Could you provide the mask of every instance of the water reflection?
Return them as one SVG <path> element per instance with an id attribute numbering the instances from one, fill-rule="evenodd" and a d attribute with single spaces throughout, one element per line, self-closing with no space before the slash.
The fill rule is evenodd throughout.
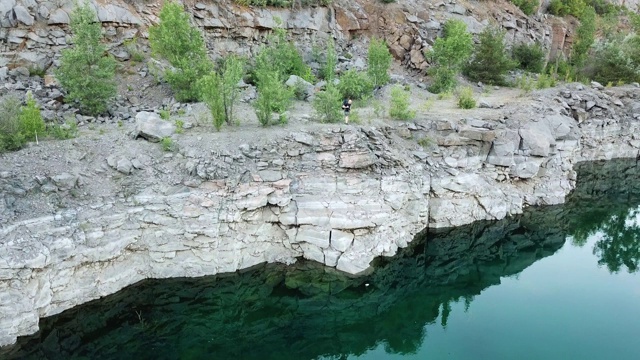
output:
<path id="1" fill-rule="evenodd" d="M 118 293 L 41 321 L 41 331 L 32 337 L 20 338 L 18 346 L 0 351 L 0 357 L 10 359 L 211 359 L 345 359 L 381 346 L 389 353 L 414 354 L 423 346 L 429 323 L 446 328 L 454 303 L 464 303 L 464 309 L 472 308 L 474 297 L 490 286 L 500 284 L 502 278 L 516 275 L 535 262 L 556 252 L 570 234 L 577 243 L 594 234 L 604 233 L 594 251 L 613 272 L 623 266 L 637 270 L 638 233 L 632 234 L 637 225 L 638 209 L 629 210 L 640 191 L 627 182 L 638 172 L 634 162 L 614 162 L 603 165 L 585 164 L 580 173 L 581 181 L 568 204 L 527 211 L 521 216 L 496 222 L 479 222 L 463 227 L 430 231 L 421 240 L 395 258 L 377 260 L 376 271 L 369 276 L 354 279 L 310 263 L 301 263 L 294 267 L 264 266 L 240 274 L 192 279 L 149 280 Z"/>

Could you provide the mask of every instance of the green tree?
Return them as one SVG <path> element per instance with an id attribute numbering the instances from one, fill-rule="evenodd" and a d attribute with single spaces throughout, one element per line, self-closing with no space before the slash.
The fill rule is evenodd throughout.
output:
<path id="1" fill-rule="evenodd" d="M 373 84 L 370 78 L 364 73 L 354 69 L 350 69 L 343 73 L 337 86 L 339 91 L 343 98 L 362 99 L 371 95 L 373 90 Z"/>
<path id="2" fill-rule="evenodd" d="M 504 39 L 504 32 L 492 27 L 486 27 L 479 35 L 479 42 L 475 49 L 471 59 L 464 69 L 465 75 L 474 81 L 481 81 L 490 84 L 502 85 L 505 83 L 504 76 L 508 71 L 514 68 L 515 64 L 510 58 L 506 50 Z"/>
<path id="3" fill-rule="evenodd" d="M 342 112 L 341 108 L 342 100 L 339 90 L 333 84 L 329 83 L 325 90 L 319 92 L 316 95 L 313 102 L 313 106 L 317 116 L 320 121 L 328 123 L 333 123 L 341 121 L 342 117 Z"/>
<path id="4" fill-rule="evenodd" d="M 218 70 L 206 75 L 198 81 L 198 88 L 200 93 L 200 97 L 207 105 L 211 111 L 216 129 L 219 131 L 224 121 L 229 125 L 233 124 L 234 110 L 234 106 L 239 95 L 239 89 L 238 84 L 244 75 L 244 60 L 236 55 L 229 55 L 223 59 Z"/>
<path id="5" fill-rule="evenodd" d="M 635 81 L 640 81 L 640 35 L 631 34 L 624 37 L 620 36 L 601 41 L 595 47 L 593 58 L 589 66 L 585 68 L 585 72 L 598 82 L 605 83 L 622 81 L 627 83 Z"/>
<path id="6" fill-rule="evenodd" d="M 275 71 L 271 70 L 261 70 L 257 75 L 257 85 L 258 97 L 254 105 L 259 122 L 264 126 L 269 125 L 273 112 L 279 113 L 281 115 L 290 107 L 293 94 L 293 89 L 288 88 L 282 81 L 279 74 Z"/>
<path id="7" fill-rule="evenodd" d="M 394 85 L 391 90 L 391 94 L 389 112 L 389 116 L 395 119 L 402 120 L 409 120 L 415 117 L 415 111 L 409 109 L 410 101 L 410 92 L 406 90 L 400 85 Z"/>
<path id="8" fill-rule="evenodd" d="M 327 48 L 326 57 L 325 63 L 322 68 L 321 71 L 323 77 L 327 82 L 331 82 L 335 77 L 335 68 L 337 64 L 337 54 L 335 48 L 335 44 L 332 38 L 330 38 L 327 44 Z"/>
<path id="9" fill-rule="evenodd" d="M 198 81 L 198 86 L 202 100 L 207 106 L 211 112 L 214 126 L 219 131 L 226 120 L 225 115 L 225 109 L 222 94 L 222 76 L 216 72 L 211 72 L 210 74 L 206 75 Z"/>
<path id="10" fill-rule="evenodd" d="M 62 51 L 61 66 L 56 70 L 56 75 L 62 87 L 67 93 L 66 101 L 77 102 L 81 112 L 93 115 L 104 113 L 107 109 L 107 105 L 115 96 L 117 92 L 116 83 L 114 79 L 116 66 L 115 60 L 110 56 L 106 55 L 106 48 L 101 43 L 101 25 L 88 3 L 77 6 L 71 14 L 70 28 L 73 34 L 73 46 Z"/>
<path id="11" fill-rule="evenodd" d="M 15 96 L 6 96 L 1 98 L 0 99 L 0 153 L 7 151 L 13 151 L 18 150 L 23 147 L 26 142 L 26 137 L 21 133 L 20 118 L 19 120 L 20 110 L 20 101 Z"/>
<path id="12" fill-rule="evenodd" d="M 374 87 L 381 86 L 389 82 L 390 78 L 388 71 L 391 65 L 392 57 L 384 40 L 375 38 L 371 38 L 368 50 L 368 74 L 372 82 Z"/>
<path id="13" fill-rule="evenodd" d="M 449 20 L 444 24 L 443 36 L 436 40 L 431 50 L 425 54 L 433 65 L 429 70 L 429 74 L 433 79 L 432 83 L 429 90 L 435 93 L 445 92 L 454 89 L 457 83 L 456 77 L 462 66 L 468 60 L 472 53 L 473 49 L 473 40 L 471 35 L 467 30 L 466 24 L 459 20 Z"/>
<path id="14" fill-rule="evenodd" d="M 571 61 L 572 65 L 578 68 L 584 64 L 589 50 L 593 44 L 595 39 L 596 25 L 596 14 L 594 8 L 589 6 L 584 10 L 583 15 L 580 19 L 580 24 L 576 31 L 576 40 L 572 48 Z"/>
<path id="15" fill-rule="evenodd" d="M 203 38 L 199 30 L 190 24 L 190 15 L 185 12 L 181 4 L 174 2 L 166 2 L 161 9 L 159 16 L 160 21 L 158 25 L 152 26 L 149 30 L 149 41 L 153 52 L 167 59 L 174 69 L 166 71 L 165 78 L 174 91 L 176 98 L 180 101 L 193 101 L 198 99 L 199 93 L 195 83 L 211 70 L 211 63 L 208 58 Z"/>
<path id="16" fill-rule="evenodd" d="M 274 29 L 274 35 L 269 38 L 268 46 L 263 46 L 256 56 L 254 71 L 254 79 L 256 73 L 273 71 L 278 74 L 278 78 L 282 81 L 286 81 L 290 75 L 295 75 L 300 77 L 309 82 L 314 82 L 314 77 L 310 67 L 306 65 L 300 53 L 293 42 L 287 41 L 286 37 L 287 33 L 285 29 L 278 27 Z"/>
<path id="17" fill-rule="evenodd" d="M 512 50 L 513 58 L 517 63 L 519 68 L 534 73 L 540 73 L 544 70 L 545 53 L 542 47 L 539 43 L 531 44 L 526 44 L 522 43 L 515 46 Z"/>
<path id="18" fill-rule="evenodd" d="M 42 136 L 45 131 L 45 124 L 41 116 L 40 109 L 37 103 L 30 92 L 27 93 L 26 105 L 20 108 L 20 112 L 18 116 L 19 120 L 19 131 L 28 140 L 37 140 L 39 135 Z"/>

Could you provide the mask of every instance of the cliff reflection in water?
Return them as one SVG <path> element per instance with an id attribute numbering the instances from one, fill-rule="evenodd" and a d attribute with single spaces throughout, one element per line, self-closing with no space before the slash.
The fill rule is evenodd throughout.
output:
<path id="1" fill-rule="evenodd" d="M 602 164 L 585 164 L 580 166 L 578 187 L 566 205 L 533 209 L 518 217 L 495 222 L 479 222 L 459 228 L 430 231 L 412 247 L 393 258 L 379 260 L 373 273 L 367 277 L 352 279 L 310 263 L 299 264 L 294 267 L 268 265 L 239 274 L 193 279 L 148 280 L 105 298 L 42 320 L 40 333 L 19 340 L 19 345 L 9 350 L 8 358 L 65 359 L 83 356 L 92 359 L 315 359 L 321 357 L 345 360 L 349 354 L 361 354 L 382 344 L 389 353 L 412 353 L 418 350 L 427 334 L 425 325 L 438 322 L 444 328 L 453 302 L 464 302 L 467 307 L 472 306 L 473 297 L 489 286 L 500 284 L 502 277 L 517 274 L 538 260 L 558 251 L 570 235 L 578 244 L 591 235 L 602 234 L 594 252 L 612 272 L 624 267 L 633 272 L 638 269 L 638 221 L 631 225 L 631 219 L 637 218 L 640 191 L 636 161 L 616 161 Z"/>

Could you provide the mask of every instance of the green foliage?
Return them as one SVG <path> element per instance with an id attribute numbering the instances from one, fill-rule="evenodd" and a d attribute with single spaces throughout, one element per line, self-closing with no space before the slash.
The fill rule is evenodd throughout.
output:
<path id="1" fill-rule="evenodd" d="M 131 57 L 131 61 L 136 62 L 140 62 L 144 61 L 144 54 L 139 50 L 138 43 L 138 39 L 137 37 L 133 37 L 133 38 L 123 41 L 123 45 L 126 50 L 130 55 Z"/>
<path id="2" fill-rule="evenodd" d="M 472 36 L 467 30 L 466 24 L 460 20 L 449 20 L 444 24 L 443 37 L 437 38 L 431 51 L 426 54 L 432 63 L 442 66 L 447 65 L 455 69 L 459 69 L 470 57 L 473 51 L 473 41 Z"/>
<path id="3" fill-rule="evenodd" d="M 279 7 L 283 8 L 290 7 L 294 4 L 294 0 L 233 0 L 238 4 L 244 6 L 253 6 L 264 7 L 268 6 Z M 296 3 L 302 6 L 315 6 L 319 5 L 322 6 L 327 6 L 331 4 L 333 0 L 302 0 Z"/>
<path id="4" fill-rule="evenodd" d="M 324 80 L 328 82 L 332 81 L 335 76 L 335 68 L 337 64 L 337 54 L 335 48 L 335 43 L 331 37 L 327 44 L 327 50 L 326 55 L 325 62 L 321 70 L 321 74 Z"/>
<path id="5" fill-rule="evenodd" d="M 294 83 L 294 84 L 292 88 L 294 97 L 298 100 L 305 100 L 307 96 L 307 89 L 305 83 L 299 79 Z"/>
<path id="6" fill-rule="evenodd" d="M 545 59 L 545 53 L 542 47 L 539 43 L 531 44 L 526 44 L 522 43 L 515 46 L 512 50 L 513 57 L 520 69 L 534 73 L 539 73 L 543 71 Z"/>
<path id="7" fill-rule="evenodd" d="M 160 142 L 162 150 L 166 152 L 172 152 L 176 150 L 176 146 L 172 139 L 169 137 L 163 137 Z"/>
<path id="8" fill-rule="evenodd" d="M 631 34 L 624 37 L 616 37 L 608 40 L 604 40 L 596 45 L 594 55 L 589 67 L 586 68 L 587 73 L 595 80 L 605 84 L 609 82 L 616 83 L 620 81 L 627 83 L 636 81 L 640 81 L 640 35 L 635 34 Z"/>
<path id="9" fill-rule="evenodd" d="M 518 88 L 522 89 L 526 93 L 528 93 L 532 91 L 535 85 L 535 81 L 531 75 L 527 74 L 523 74 L 516 79 L 516 84 L 514 85 Z"/>
<path id="10" fill-rule="evenodd" d="M 67 92 L 66 101 L 77 102 L 79 107 L 82 112 L 93 115 L 104 113 L 107 109 L 107 105 L 115 96 L 117 92 L 117 87 L 114 79 L 116 66 L 116 61 L 110 56 L 105 55 L 106 49 L 101 43 L 101 24 L 97 21 L 95 13 L 88 4 L 88 2 L 76 7 L 71 14 L 70 27 L 73 33 L 73 47 L 63 50 L 60 66 L 56 71 L 56 75 L 62 87 Z"/>
<path id="11" fill-rule="evenodd" d="M 30 77 L 31 76 L 44 77 L 46 70 L 37 66 L 33 66 L 28 68 Z"/>
<path id="12" fill-rule="evenodd" d="M 505 85 L 504 75 L 510 70 L 514 68 L 515 64 L 509 57 L 505 47 L 504 38 L 504 32 L 492 27 L 486 27 L 479 35 L 479 42 L 475 49 L 472 58 L 464 70 L 465 75 L 474 81 L 480 81 L 490 84 Z"/>
<path id="13" fill-rule="evenodd" d="M 460 89 L 457 95 L 458 105 L 460 108 L 465 109 L 471 109 L 476 107 L 476 101 L 474 97 L 473 96 L 473 90 L 469 87 L 465 87 L 461 89 Z"/>
<path id="14" fill-rule="evenodd" d="M 153 52 L 167 59 L 175 70 L 168 70 L 165 74 L 165 78 L 174 91 L 177 101 L 191 101 L 198 100 L 199 94 L 195 84 L 204 75 L 210 71 L 211 64 L 207 56 L 204 41 L 198 29 L 190 24 L 190 15 L 185 12 L 181 4 L 174 2 L 166 2 L 161 9 L 159 16 L 160 21 L 158 25 L 152 26 L 149 30 L 149 41 Z"/>
<path id="15" fill-rule="evenodd" d="M 539 0 L 511 0 L 512 3 L 522 10 L 524 14 L 528 15 L 532 15 L 537 9 L 539 4 Z"/>
<path id="16" fill-rule="evenodd" d="M 200 91 L 200 97 L 210 110 L 215 128 L 219 131 L 224 123 L 225 121 L 225 112 L 223 99 L 221 95 L 222 91 L 222 77 L 216 72 L 212 72 L 198 81 L 198 87 Z"/>
<path id="17" fill-rule="evenodd" d="M 0 153 L 7 151 L 13 151 L 18 150 L 23 147 L 26 142 L 26 138 L 20 131 L 20 123 L 19 119 L 20 109 L 20 102 L 15 96 L 6 96 L 1 98 L 0 99 Z"/>
<path id="18" fill-rule="evenodd" d="M 26 105 L 20 108 L 20 112 L 18 116 L 19 122 L 19 131 L 24 135 L 27 140 L 37 140 L 39 134 L 41 137 L 45 131 L 45 124 L 41 116 L 40 109 L 38 105 L 30 92 L 27 93 Z"/>
<path id="19" fill-rule="evenodd" d="M 177 119 L 179 120 L 175 120 L 176 132 L 176 133 L 181 134 L 184 132 L 184 121 Z"/>
<path id="20" fill-rule="evenodd" d="M 548 12 L 554 15 L 561 16 L 571 15 L 578 18 L 581 17 L 584 10 L 587 4 L 584 0 L 550 0 L 552 1 L 549 3 Z"/>
<path id="21" fill-rule="evenodd" d="M 237 101 L 240 91 L 238 84 L 245 74 L 244 66 L 245 62 L 244 59 L 234 55 L 230 55 L 225 57 L 219 69 L 221 83 L 220 88 L 221 92 L 218 94 L 221 96 L 224 109 L 225 119 L 228 125 L 233 124 L 234 116 L 234 107 Z"/>
<path id="22" fill-rule="evenodd" d="M 583 15 L 580 19 L 580 25 L 576 31 L 576 39 L 572 48 L 571 63 L 576 67 L 582 66 L 585 62 L 589 50 L 593 44 L 595 39 L 596 25 L 596 14 L 594 9 L 589 6 L 583 11 Z"/>
<path id="23" fill-rule="evenodd" d="M 452 67 L 446 65 L 442 66 L 436 65 L 429 70 L 429 74 L 432 78 L 432 82 L 428 90 L 433 93 L 439 94 L 448 92 L 455 88 L 457 84 L 457 76 L 458 70 Z"/>
<path id="24" fill-rule="evenodd" d="M 257 87 L 258 93 L 258 97 L 254 105 L 259 122 L 264 126 L 270 125 L 273 112 L 281 114 L 289 108 L 293 94 L 293 90 L 289 88 L 282 82 L 278 73 L 272 70 L 263 70 L 256 74 L 258 82 Z"/>
<path id="25" fill-rule="evenodd" d="M 371 80 L 367 75 L 367 74 L 353 69 L 349 69 L 340 77 L 340 81 L 338 85 L 338 90 L 343 98 L 362 99 L 371 96 L 374 86 Z"/>
<path id="26" fill-rule="evenodd" d="M 319 120 L 326 123 L 333 123 L 341 121 L 342 115 L 342 108 L 341 110 L 342 99 L 340 92 L 333 84 L 329 83 L 325 89 L 316 94 L 313 103 L 313 107 Z"/>
<path id="27" fill-rule="evenodd" d="M 159 115 L 161 119 L 165 120 L 169 120 L 170 116 L 170 111 L 165 109 L 161 109 L 160 111 L 159 109 Z"/>
<path id="28" fill-rule="evenodd" d="M 78 131 L 77 125 L 75 121 L 68 121 L 63 124 L 55 124 L 47 129 L 48 134 L 52 137 L 56 139 L 61 140 L 71 139 L 77 137 Z"/>
<path id="29" fill-rule="evenodd" d="M 375 38 L 371 38 L 368 50 L 368 56 L 367 60 L 368 64 L 368 74 L 374 87 L 382 86 L 387 83 L 390 79 L 388 72 L 392 61 L 392 57 L 384 40 L 379 39 Z"/>
<path id="30" fill-rule="evenodd" d="M 314 82 L 314 77 L 310 67 L 306 65 L 300 53 L 293 42 L 286 41 L 286 30 L 276 27 L 274 36 L 270 38 L 268 46 L 263 46 L 257 55 L 253 76 L 256 81 L 257 73 L 274 72 L 277 74 L 280 81 L 286 81 L 290 75 L 295 75 L 300 77 L 309 82 Z"/>
<path id="31" fill-rule="evenodd" d="M 539 89 L 543 89 L 551 87 L 556 87 L 557 83 L 556 75 L 542 74 L 540 74 L 536 82 L 536 87 Z"/>
<path id="32" fill-rule="evenodd" d="M 409 109 L 410 101 L 410 92 L 405 90 L 402 86 L 398 85 L 394 85 L 391 90 L 391 94 L 389 112 L 390 117 L 395 119 L 402 120 L 409 120 L 415 118 L 416 112 Z"/>
<path id="33" fill-rule="evenodd" d="M 436 93 L 446 92 L 451 90 L 456 86 L 457 82 L 456 77 L 460 70 L 463 64 L 465 64 L 471 55 L 473 50 L 473 40 L 471 35 L 467 30 L 466 24 L 459 20 L 448 20 L 444 26 L 444 33 L 443 37 L 436 39 L 433 48 L 426 55 L 430 60 L 433 65 L 429 70 L 429 74 L 433 80 L 431 85 L 429 91 Z"/>

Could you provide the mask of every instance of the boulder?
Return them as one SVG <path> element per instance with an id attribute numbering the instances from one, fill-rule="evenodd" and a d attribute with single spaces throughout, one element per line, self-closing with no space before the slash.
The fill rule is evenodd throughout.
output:
<path id="1" fill-rule="evenodd" d="M 555 144 L 555 140 L 547 127 L 539 123 L 532 123 L 519 130 L 519 134 L 522 139 L 521 148 L 530 155 L 537 156 L 542 156 L 544 157 L 549 156 L 551 145 Z"/>
<path id="2" fill-rule="evenodd" d="M 371 152 L 361 151 L 359 152 L 344 152 L 340 153 L 340 159 L 339 166 L 343 168 L 358 169 L 364 168 L 368 167 L 372 165 L 376 162 L 375 157 Z"/>
<path id="3" fill-rule="evenodd" d="M 288 87 L 296 89 L 299 85 L 304 92 L 304 98 L 306 99 L 313 95 L 314 93 L 314 85 L 310 83 L 298 76 L 294 75 L 291 75 L 285 83 Z"/>
<path id="4" fill-rule="evenodd" d="M 530 160 L 518 164 L 512 165 L 510 169 L 510 175 L 514 177 L 518 177 L 523 179 L 527 179 L 536 176 L 540 168 L 540 162 L 534 160 Z"/>
<path id="5" fill-rule="evenodd" d="M 59 8 L 51 12 L 47 23 L 50 25 L 66 24 L 70 24 L 70 19 L 68 13 L 64 10 L 60 8 Z"/>
<path id="6" fill-rule="evenodd" d="M 63 173 L 52 177 L 52 180 L 56 187 L 60 190 L 69 190 L 75 187 L 77 182 L 77 177 L 72 175 L 68 173 Z"/>
<path id="7" fill-rule="evenodd" d="M 141 137 L 152 142 L 159 142 L 162 138 L 171 136 L 175 130 L 175 125 L 170 122 L 161 119 L 158 114 L 149 112 L 142 111 L 137 113 L 135 117 L 136 121 L 136 125 L 133 138 L 137 138 Z"/>
<path id="8" fill-rule="evenodd" d="M 22 23 L 28 26 L 30 26 L 34 24 L 34 18 L 24 6 L 18 5 L 13 8 L 14 13 L 17 20 Z"/>

